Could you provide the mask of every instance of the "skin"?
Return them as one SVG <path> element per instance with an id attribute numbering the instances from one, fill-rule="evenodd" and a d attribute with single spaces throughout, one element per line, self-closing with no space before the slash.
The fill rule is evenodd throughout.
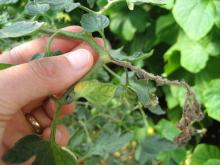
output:
<path id="1" fill-rule="evenodd" d="M 64 38 L 56 38 L 52 43 L 51 48 L 53 51 L 58 50 L 64 52 L 64 55 L 40 59 L 41 60 L 30 61 L 32 56 L 37 53 L 44 52 L 48 37 L 44 35 L 44 37 L 30 41 L 12 49 L 11 50 L 0 55 L 0 63 L 16 64 L 16 66 L 0 71 L 0 89 L 1 93 L 0 98 L 0 154 L 1 158 L 3 154 L 14 145 L 16 141 L 29 134 L 33 134 L 34 130 L 25 118 L 24 114 L 31 113 L 37 120 L 43 129 L 42 137 L 45 139 L 49 139 L 50 133 L 50 126 L 52 121 L 55 108 L 55 103 L 48 97 L 52 94 L 57 96 L 55 97 L 60 97 L 65 90 L 72 84 L 76 82 L 91 69 L 91 68 L 99 57 L 94 50 L 88 45 L 81 41 L 62 39 Z M 56 142 L 61 145 L 67 145 L 69 138 L 69 133 L 66 127 L 62 125 L 57 126 L 56 138 Z M 73 103 L 62 107 L 60 116 L 61 118 L 73 112 L 74 108 Z M 77 32 L 82 31 L 81 27 L 75 26 L 71 26 L 63 29 L 68 31 Z M 103 41 L 96 37 L 95 41 L 103 47 Z M 78 59 L 79 56 L 82 56 L 86 54 L 87 59 L 83 61 Z M 21 165 L 31 165 L 32 160 L 27 161 Z M 6 165 L 4 162 L 0 161 L 0 165 Z M 67 58 L 71 55 L 72 62 Z"/>

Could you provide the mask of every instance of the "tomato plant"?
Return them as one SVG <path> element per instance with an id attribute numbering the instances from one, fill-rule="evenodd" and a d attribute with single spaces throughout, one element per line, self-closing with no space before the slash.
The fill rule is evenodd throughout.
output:
<path id="1" fill-rule="evenodd" d="M 99 55 L 99 59 L 91 71 L 76 84 L 71 86 L 60 99 L 53 98 L 56 102 L 56 111 L 52 125 L 52 133 L 49 141 L 45 141 L 38 135 L 28 135 L 20 140 L 4 155 L 3 160 L 8 163 L 21 163 L 35 156 L 33 165 L 72 165 L 76 164 L 91 165 L 96 164 L 127 165 L 163 164 L 167 165 L 176 164 L 204 165 L 219 164 L 220 160 L 220 151 L 218 147 L 220 113 L 218 112 L 220 107 L 220 85 L 219 62 L 220 49 L 218 44 L 220 40 L 220 2 L 216 0 L 91 0 L 84 1 L 61 0 L 0 0 L 0 40 L 1 50 L 7 50 L 12 46 L 24 41 L 44 35 L 50 35 L 45 52 L 33 55 L 32 60 L 63 54 L 58 50 L 52 53 L 50 46 L 56 36 L 70 39 L 81 40 L 89 44 Z M 67 147 L 56 145 L 54 136 L 57 124 L 61 122 L 68 126 L 71 132 L 71 139 Z M 77 102 L 76 111 L 61 121 L 57 118 L 62 105 L 67 104 L 73 101 Z M 60 29 L 72 24 L 83 26 L 83 32 L 70 32 Z M 93 36 L 100 36 L 104 41 L 104 47 L 99 46 L 94 40 Z M 9 68 L 10 64 L 0 64 L 0 69 Z"/>

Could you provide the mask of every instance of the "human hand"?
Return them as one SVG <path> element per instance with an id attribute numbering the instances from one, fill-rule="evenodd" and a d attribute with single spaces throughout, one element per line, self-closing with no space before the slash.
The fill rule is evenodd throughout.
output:
<path id="1" fill-rule="evenodd" d="M 16 66 L 0 71 L 0 135 L 0 157 L 19 140 L 26 135 L 34 133 L 34 130 L 26 119 L 25 114 L 30 113 L 39 123 L 43 130 L 41 136 L 45 139 L 49 139 L 50 133 L 50 126 L 53 119 L 53 114 L 55 109 L 55 105 L 53 101 L 49 99 L 49 96 L 53 94 L 59 96 L 71 85 L 79 80 L 83 75 L 87 73 L 97 59 L 98 57 L 94 50 L 90 46 L 83 42 L 58 38 L 55 39 L 51 46 L 52 51 L 60 50 L 65 53 L 64 55 L 46 58 L 29 62 L 31 58 L 34 54 L 44 52 L 48 37 L 42 37 L 42 38 L 31 41 L 14 48 L 8 52 L 5 53 L 0 56 L 0 63 L 18 64 Z M 56 132 L 56 143 L 63 145 L 67 145 L 69 138 L 69 134 L 65 126 L 59 125 Z M 74 105 L 70 104 L 62 107 L 60 117 L 70 114 L 73 110 Z M 79 32 L 81 28 L 77 26 L 71 26 L 64 30 Z M 99 44 L 103 45 L 102 40 L 96 39 Z M 21 165 L 31 165 L 30 161 Z M 4 163 L 0 161 L 0 165 L 4 165 Z"/>

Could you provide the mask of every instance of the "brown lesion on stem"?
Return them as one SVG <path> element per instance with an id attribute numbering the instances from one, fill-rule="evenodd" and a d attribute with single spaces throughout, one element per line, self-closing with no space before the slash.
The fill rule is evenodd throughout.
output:
<path id="1" fill-rule="evenodd" d="M 183 87 L 187 90 L 185 102 L 183 108 L 183 113 L 181 118 L 177 126 L 181 131 L 181 133 L 177 136 L 175 140 L 178 145 L 183 145 L 187 143 L 191 138 L 191 137 L 194 133 L 195 132 L 192 126 L 193 123 L 201 121 L 203 119 L 204 115 L 201 109 L 201 105 L 200 104 L 196 98 L 196 96 L 191 87 L 184 81 L 172 80 L 150 73 L 145 70 L 132 65 L 133 64 L 123 61 L 119 61 L 111 60 L 110 62 L 117 65 L 128 69 L 134 72 L 139 79 L 150 80 L 155 81 L 157 86 L 169 85 L 173 85 Z"/>

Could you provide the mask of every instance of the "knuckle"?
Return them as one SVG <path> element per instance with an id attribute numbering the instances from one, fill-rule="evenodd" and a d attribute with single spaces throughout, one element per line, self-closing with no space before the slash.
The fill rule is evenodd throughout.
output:
<path id="1" fill-rule="evenodd" d="M 8 55 L 10 59 L 11 62 L 15 64 L 17 63 L 21 63 L 25 62 L 25 60 L 22 54 L 24 54 L 19 50 L 21 49 L 19 49 L 15 47 L 16 48 L 11 48 L 13 49 L 9 50 Z"/>
<path id="2" fill-rule="evenodd" d="M 46 82 L 50 82 L 50 84 L 54 82 L 56 79 L 58 70 L 57 65 L 57 64 L 48 58 L 46 58 L 44 59 L 36 60 L 32 62 L 30 62 L 30 66 L 33 73 L 37 78 L 38 79 L 45 82 L 46 80 Z"/>

